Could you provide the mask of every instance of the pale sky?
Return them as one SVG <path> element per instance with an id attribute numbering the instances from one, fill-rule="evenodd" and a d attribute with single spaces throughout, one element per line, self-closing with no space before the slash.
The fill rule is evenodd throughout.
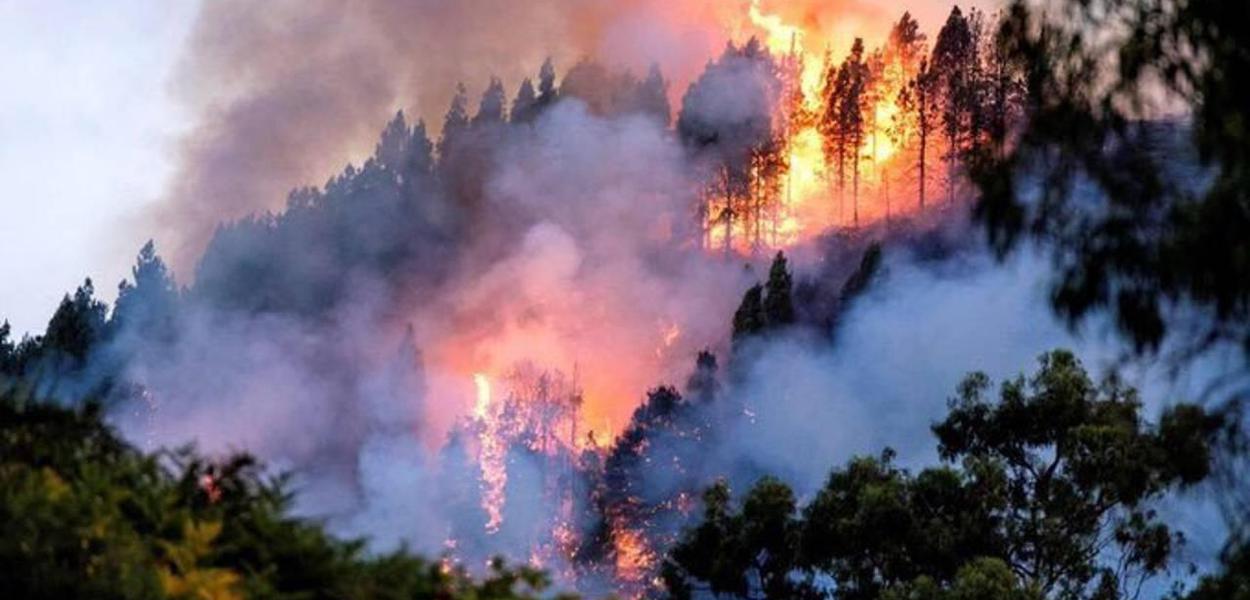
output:
<path id="1" fill-rule="evenodd" d="M 140 246 L 151 236 L 143 224 L 144 209 L 157 200 L 173 167 L 172 145 L 185 121 L 166 84 L 193 18 L 197 0 L 111 0 L 102 3 L 67 0 L 0 0 L 0 195 L 0 320 L 9 319 L 19 337 L 24 332 L 41 333 L 61 296 L 90 275 L 99 295 L 111 303 Z"/>

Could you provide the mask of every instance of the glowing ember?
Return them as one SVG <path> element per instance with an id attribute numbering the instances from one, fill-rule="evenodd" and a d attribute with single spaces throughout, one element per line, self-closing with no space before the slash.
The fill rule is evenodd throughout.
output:
<path id="1" fill-rule="evenodd" d="M 613 528 L 613 536 L 616 557 L 615 564 L 618 578 L 624 583 L 633 586 L 641 585 L 651 573 L 656 559 L 655 551 L 649 547 L 643 535 L 639 532 L 621 523 L 617 523 Z"/>
<path id="2" fill-rule="evenodd" d="M 215 477 L 210 474 L 206 473 L 200 477 L 199 484 L 201 489 L 205 494 L 212 505 L 221 500 L 222 496 L 222 492 Z"/>

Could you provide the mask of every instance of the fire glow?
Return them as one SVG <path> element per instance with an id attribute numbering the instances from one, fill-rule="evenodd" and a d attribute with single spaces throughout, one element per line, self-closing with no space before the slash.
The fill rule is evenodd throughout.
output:
<path id="1" fill-rule="evenodd" d="M 481 505 L 486 514 L 485 533 L 498 536 L 508 526 L 509 452 L 519 445 L 556 468 L 544 469 L 543 502 L 553 508 L 547 540 L 530 546 L 529 563 L 560 573 L 574 562 L 585 531 L 573 525 L 575 499 L 566 482 L 551 474 L 588 460 L 603 461 L 617 432 L 612 423 L 626 423 L 620 408 L 633 409 L 644 390 L 629 378 L 613 379 L 612 373 L 640 371 L 649 378 L 666 365 L 687 360 L 698 340 L 690 335 L 683 320 L 662 313 L 648 322 L 656 324 L 639 344 L 653 348 L 647 368 L 626 368 L 619 360 L 591 351 L 589 374 L 583 382 L 577 371 L 589 348 L 569 341 L 579 336 L 616 337 L 600 328 L 616 319 L 611 306 L 596 306 L 585 297 L 570 299 L 578 308 L 566 310 L 556 289 L 558 273 L 579 267 L 557 260 L 556 275 L 543 268 L 531 303 L 518 305 L 523 318 L 452 336 L 441 353 L 458 371 L 470 373 L 475 393 L 471 416 L 481 480 Z M 824 129 L 831 110 L 829 96 L 838 62 L 847 60 L 845 51 L 836 58 L 831 48 L 816 48 L 816 41 L 830 39 L 764 9 L 759 0 L 751 1 L 747 15 L 755 33 L 777 66 L 782 87 L 772 122 L 784 157 L 784 175 L 766 173 L 763 167 L 752 167 L 750 189 L 764 190 L 776 208 L 767 213 L 768 224 L 757 208 L 755 221 L 735 217 L 732 198 L 705 197 L 703 253 L 759 257 L 766 251 L 791 248 L 830 230 L 861 228 L 918 210 L 911 202 L 915 181 L 909 169 L 907 148 L 915 144 L 910 131 L 898 124 L 906 117 L 899 98 L 918 66 L 892 44 L 858 58 L 874 75 L 864 84 L 863 131 L 850 151 L 855 166 L 853 183 L 845 174 L 838 181 Z M 610 529 L 612 577 L 621 590 L 640 592 L 652 584 L 659 551 L 638 524 L 612 510 L 605 524 Z M 688 514 L 695 502 L 683 491 L 670 508 Z M 595 314 L 592 323 L 565 323 L 562 315 Z M 569 380 L 557 369 L 566 369 L 574 374 Z M 763 179 L 776 176 L 775 187 Z"/>
<path id="2" fill-rule="evenodd" d="M 916 66 L 906 64 L 899 52 L 888 44 L 879 52 L 879 75 L 869 82 L 867 131 L 856 152 L 871 176 L 869 183 L 875 194 L 863 193 L 858 210 L 846 211 L 842 190 L 835 190 L 832 170 L 823 147 L 819 121 L 827 109 L 828 83 L 825 79 L 837 56 L 845 57 L 846 49 L 812 47 L 808 40 L 829 39 L 787 22 L 779 15 L 763 11 L 760 0 L 752 0 L 749 9 L 749 19 L 763 35 L 762 40 L 772 54 L 780 59 L 786 88 L 781 94 L 783 102 L 790 101 L 791 105 L 783 106 L 778 117 L 786 138 L 788 172 L 781 183 L 782 221 L 779 235 L 771 246 L 785 248 L 834 227 L 860 227 L 890 217 L 889 181 L 902 175 L 898 149 L 912 142 L 906 130 L 892 127 L 900 115 L 899 96 Z"/>

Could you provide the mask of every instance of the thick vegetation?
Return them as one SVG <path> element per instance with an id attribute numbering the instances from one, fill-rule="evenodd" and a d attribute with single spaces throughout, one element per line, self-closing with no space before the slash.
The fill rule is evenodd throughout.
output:
<path id="1" fill-rule="evenodd" d="M 1144 424 L 1136 392 L 1112 380 L 1096 386 L 1072 354 L 1060 350 L 1041 357 L 1037 374 L 1004 382 L 995 401 L 988 398 L 989 381 L 982 373 L 967 376 L 945 419 L 933 427 L 944 464 L 913 474 L 895 465 L 890 449 L 875 457 L 857 457 L 831 473 L 825 486 L 802 508 L 789 487 L 777 479 L 763 478 L 736 504 L 724 483 L 705 492 L 703 521 L 676 544 L 663 572 L 674 597 L 689 597 L 696 589 L 733 597 L 940 598 L 1132 598 L 1144 580 L 1166 569 L 1181 539 L 1157 514 L 1153 503 L 1169 491 L 1197 483 L 1209 475 L 1210 439 L 1220 422 L 1194 405 L 1177 405 L 1167 410 L 1157 425 Z"/>
<path id="2" fill-rule="evenodd" d="M 340 541 L 327 534 L 319 524 L 291 516 L 291 497 L 282 478 L 267 477 L 252 459 L 243 455 L 212 462 L 189 449 L 146 454 L 124 441 L 102 421 L 99 405 L 89 402 L 73 409 L 45 402 L 11 386 L 0 390 L 0 569 L 0 587 L 8 598 L 189 598 L 212 599 L 249 598 L 441 598 L 516 599 L 541 597 L 549 582 L 540 572 L 496 563 L 484 579 L 475 581 L 463 572 L 401 551 L 383 555 L 366 555 L 361 541 Z"/>

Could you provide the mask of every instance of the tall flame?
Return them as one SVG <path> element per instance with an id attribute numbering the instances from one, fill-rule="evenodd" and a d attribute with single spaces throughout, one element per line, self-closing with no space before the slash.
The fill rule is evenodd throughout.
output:
<path id="1" fill-rule="evenodd" d="M 789 22 L 780 14 L 765 11 L 760 0 L 752 0 L 747 11 L 750 22 L 761 34 L 761 40 L 774 56 L 783 57 L 783 64 L 794 72 L 789 74 L 792 88 L 802 100 L 798 105 L 787 107 L 789 113 L 806 113 L 806 119 L 794 119 L 786 114 L 788 171 L 782 183 L 780 221 L 773 245 L 784 247 L 833 227 L 863 225 L 889 216 L 890 179 L 903 170 L 898 160 L 900 147 L 908 140 L 900 140 L 891 128 L 901 112 L 897 97 L 905 84 L 904 66 L 897 57 L 884 55 L 873 83 L 872 104 L 864 109 L 866 130 L 857 153 L 861 171 L 859 206 L 854 213 L 843 205 L 848 201 L 841 192 L 835 195 L 818 122 L 824 108 L 822 75 L 833 55 L 827 51 L 820 57 L 810 40 L 830 42 L 831 37 Z M 712 232 L 712 242 L 723 241 L 724 235 Z"/>
<path id="2" fill-rule="evenodd" d="M 476 392 L 476 400 L 474 408 L 474 415 L 478 422 L 479 453 L 479 463 L 482 474 L 483 486 L 482 503 L 488 519 L 486 526 L 487 532 L 493 533 L 498 531 L 503 522 L 503 510 L 507 477 L 505 458 L 506 449 L 500 434 L 498 412 L 493 409 L 491 383 L 486 374 L 478 373 L 473 376 Z"/>
<path id="3" fill-rule="evenodd" d="M 476 418 L 483 420 L 487 417 L 490 405 L 491 395 L 491 386 L 489 378 L 485 374 L 477 373 L 473 375 L 476 392 L 476 401 L 474 409 L 474 414 Z"/>

